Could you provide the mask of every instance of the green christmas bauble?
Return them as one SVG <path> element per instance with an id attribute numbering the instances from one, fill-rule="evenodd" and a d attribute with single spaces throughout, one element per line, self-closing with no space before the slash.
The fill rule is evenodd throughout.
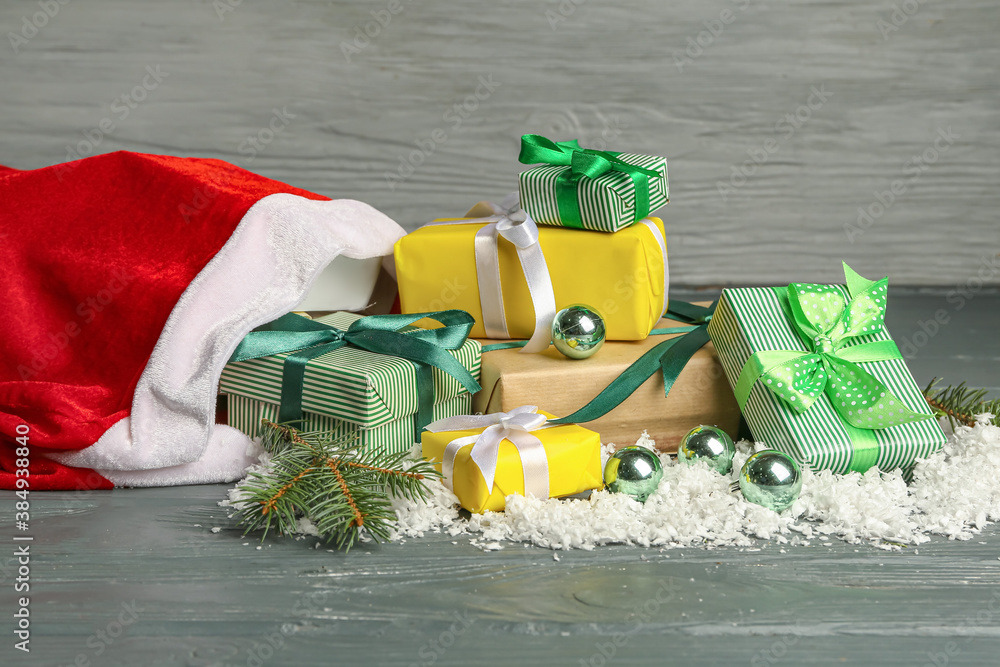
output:
<path id="1" fill-rule="evenodd" d="M 663 475 L 662 466 L 656 453 L 646 447 L 633 446 L 620 449 L 611 456 L 605 465 L 603 479 L 608 489 L 613 492 L 625 494 L 640 502 L 644 502 L 656 490 Z"/>
<path id="2" fill-rule="evenodd" d="M 559 352 L 570 359 L 584 359 L 593 355 L 603 345 L 606 334 L 605 324 L 602 317 L 594 308 L 581 304 L 575 304 L 561 310 L 556 314 L 552 324 L 552 340 L 554 345 Z"/>
<path id="3" fill-rule="evenodd" d="M 700 425 L 696 427 L 687 433 L 681 440 L 678 450 L 678 458 L 686 462 L 692 462 L 696 460 L 707 460 L 713 469 L 724 475 L 728 474 L 732 467 L 732 461 L 735 454 L 735 446 L 729 435 L 721 429 L 715 426 Z"/>
<path id="4" fill-rule="evenodd" d="M 742 467 L 738 482 L 740 490 L 747 501 L 769 508 L 776 512 L 780 512 L 790 507 L 799 496 L 802 485 L 802 475 L 798 465 L 790 456 L 775 450 L 764 450 L 753 453 L 746 461 Z"/>

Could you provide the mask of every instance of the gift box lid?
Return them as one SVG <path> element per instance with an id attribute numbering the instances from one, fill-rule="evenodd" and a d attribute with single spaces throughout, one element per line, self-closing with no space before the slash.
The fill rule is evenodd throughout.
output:
<path id="1" fill-rule="evenodd" d="M 378 426 L 417 413 L 416 369 L 413 362 L 402 358 L 379 354 L 348 345 L 310 360 L 307 365 L 303 386 L 302 407 L 305 411 L 340 419 L 366 427 Z M 291 352 L 227 364 L 220 380 L 220 392 L 276 403 L 280 402 L 282 376 L 284 360 Z M 459 381 L 437 368 L 433 368 L 435 404 L 448 400 L 467 392 Z M 478 379 L 480 370 L 481 344 L 469 338 L 460 349 L 447 351 Z M 355 313 L 337 312 L 314 319 L 344 330 L 363 316 Z"/>

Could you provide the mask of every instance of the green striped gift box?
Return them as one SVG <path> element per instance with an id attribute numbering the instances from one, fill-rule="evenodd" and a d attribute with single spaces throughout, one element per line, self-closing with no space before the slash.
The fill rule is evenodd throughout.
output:
<path id="1" fill-rule="evenodd" d="M 310 412 L 303 412 L 303 424 L 297 428 L 303 431 L 330 431 L 334 437 L 356 436 L 360 445 L 367 449 L 376 449 L 382 453 L 393 454 L 408 451 L 414 444 L 415 414 L 370 428 L 362 427 L 354 423 Z M 259 435 L 261 420 L 277 421 L 279 408 L 278 404 L 230 394 L 227 398 L 229 424 L 252 437 Z M 466 393 L 436 404 L 433 409 L 434 420 L 467 414 L 471 411 L 471 395 Z"/>
<path id="2" fill-rule="evenodd" d="M 549 165 L 530 168 L 519 175 L 520 205 L 536 223 L 556 226 L 579 227 L 589 230 L 613 232 L 629 227 L 644 216 L 637 216 L 635 209 L 635 183 L 628 174 L 612 171 L 596 178 L 581 177 L 575 184 L 575 193 L 569 192 L 566 196 L 575 196 L 579 204 L 581 224 L 561 220 L 559 215 L 558 196 L 565 194 L 557 188 L 557 178 L 572 167 L 568 166 Z M 669 202 L 666 158 L 623 153 L 616 156 L 627 163 L 657 171 L 662 174 L 662 178 L 650 178 L 649 215 Z"/>
<path id="3" fill-rule="evenodd" d="M 798 413 L 758 382 L 751 389 L 743 413 L 755 440 L 784 452 L 813 469 L 828 469 L 838 473 L 848 470 L 852 452 L 851 439 L 825 393 L 806 412 Z M 718 353 L 731 386 L 735 387 L 744 365 L 752 354 L 764 350 L 807 350 L 785 317 L 775 292 L 769 288 L 724 289 L 708 328 L 711 339 Z M 907 469 L 919 458 L 926 457 L 939 449 L 947 441 L 936 419 L 929 419 L 872 431 L 878 440 L 879 450 L 876 466 L 882 470 Z M 912 411 L 928 415 L 932 414 L 903 359 L 858 363 L 862 368 L 879 380 Z M 884 326 L 876 333 L 855 338 L 852 344 L 891 340 Z M 845 299 L 849 298 L 847 290 L 836 285 Z"/>
<path id="4" fill-rule="evenodd" d="M 413 363 L 405 359 L 374 353 L 348 345 L 308 361 L 304 381 L 302 405 L 304 411 L 349 422 L 365 428 L 372 428 L 399 421 L 417 413 L 416 369 Z M 280 404 L 283 363 L 289 352 L 266 357 L 227 364 L 220 380 L 220 392 L 274 404 Z M 467 393 L 458 380 L 434 367 L 433 371 L 435 403 L 445 402 Z M 469 338 L 461 348 L 449 352 L 478 379 L 480 371 L 481 344 Z M 320 322 L 345 330 L 362 315 L 340 312 L 316 318 Z"/>

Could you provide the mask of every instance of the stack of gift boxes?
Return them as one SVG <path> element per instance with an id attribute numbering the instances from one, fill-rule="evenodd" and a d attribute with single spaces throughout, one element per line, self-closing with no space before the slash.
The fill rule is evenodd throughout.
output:
<path id="1" fill-rule="evenodd" d="M 302 419 L 302 428 L 356 436 L 364 446 L 402 452 L 420 440 L 426 457 L 440 463 L 446 482 L 469 511 L 501 510 L 509 493 L 559 498 L 602 486 L 600 444 L 632 445 L 645 429 L 663 451 L 675 451 L 682 435 L 697 424 L 713 424 L 736 437 L 742 411 L 754 437 L 808 465 L 839 471 L 905 466 L 939 448 L 945 439 L 884 328 L 885 286 L 848 273 L 848 286 L 821 286 L 824 317 L 811 318 L 796 300 L 800 285 L 779 289 L 726 289 L 716 311 L 708 304 L 670 306 L 666 232 L 660 219 L 649 215 L 669 202 L 666 160 L 662 157 L 597 151 L 528 134 L 522 140 L 521 163 L 538 165 L 519 174 L 519 192 L 499 204 L 479 203 L 463 217 L 436 220 L 403 237 L 394 248 L 401 316 L 326 315 L 305 326 L 295 322 L 283 329 L 307 330 L 328 338 L 305 341 L 306 354 L 292 341 L 286 351 L 230 362 L 221 378 L 231 424 L 254 436 L 261 419 Z M 549 345 L 555 311 L 577 304 L 586 304 L 603 318 L 607 342 L 589 358 L 569 359 Z M 366 341 L 387 329 L 407 339 L 421 335 L 433 349 L 391 353 Z M 661 348 L 663 371 L 629 379 Z M 683 336 L 704 336 L 677 362 L 670 355 L 686 346 L 664 343 Z M 556 418 L 586 412 L 587 422 L 565 424 Z M 796 389 L 790 395 L 776 390 L 787 383 Z M 630 395 L 615 390 L 626 379 Z M 858 374 L 868 374 L 875 382 L 859 382 Z M 863 383 L 865 396 L 851 395 Z M 600 402 L 601 409 L 577 412 Z"/>

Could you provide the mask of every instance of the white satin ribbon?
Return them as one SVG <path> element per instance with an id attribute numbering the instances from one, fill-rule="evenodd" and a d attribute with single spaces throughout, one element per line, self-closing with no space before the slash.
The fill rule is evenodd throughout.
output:
<path id="1" fill-rule="evenodd" d="M 479 469 L 491 494 L 494 486 L 500 444 L 506 439 L 516 446 L 522 463 L 525 495 L 545 499 L 549 497 L 549 480 L 547 456 L 540 440 L 530 432 L 549 427 L 545 416 L 537 413 L 537 406 L 521 406 L 506 413 L 502 412 L 483 415 L 468 415 L 445 418 L 431 423 L 425 428 L 432 433 L 483 428 L 483 433 L 454 439 L 446 447 L 443 455 L 442 470 L 445 486 L 453 491 L 454 462 L 458 452 L 469 443 L 473 445 L 470 457 Z"/>
<path id="2" fill-rule="evenodd" d="M 647 227 L 651 232 L 661 251 L 663 261 L 664 273 L 663 298 L 663 304 L 660 317 L 665 316 L 668 307 L 669 275 L 668 257 L 666 244 L 660 230 L 654 222 L 647 217 L 638 222 Z"/>
<path id="3" fill-rule="evenodd" d="M 549 272 L 538 239 L 537 224 L 520 208 L 517 192 L 506 197 L 500 205 L 491 204 L 496 215 L 485 217 L 434 223 L 440 225 L 488 223 L 477 232 L 475 239 L 475 249 L 477 276 L 484 327 L 488 338 L 501 339 L 510 338 L 506 323 L 499 269 L 498 235 L 515 245 L 527 284 L 535 315 L 535 326 L 531 338 L 520 352 L 535 353 L 546 350 L 550 343 L 552 322 L 556 313 L 555 297 Z"/>

